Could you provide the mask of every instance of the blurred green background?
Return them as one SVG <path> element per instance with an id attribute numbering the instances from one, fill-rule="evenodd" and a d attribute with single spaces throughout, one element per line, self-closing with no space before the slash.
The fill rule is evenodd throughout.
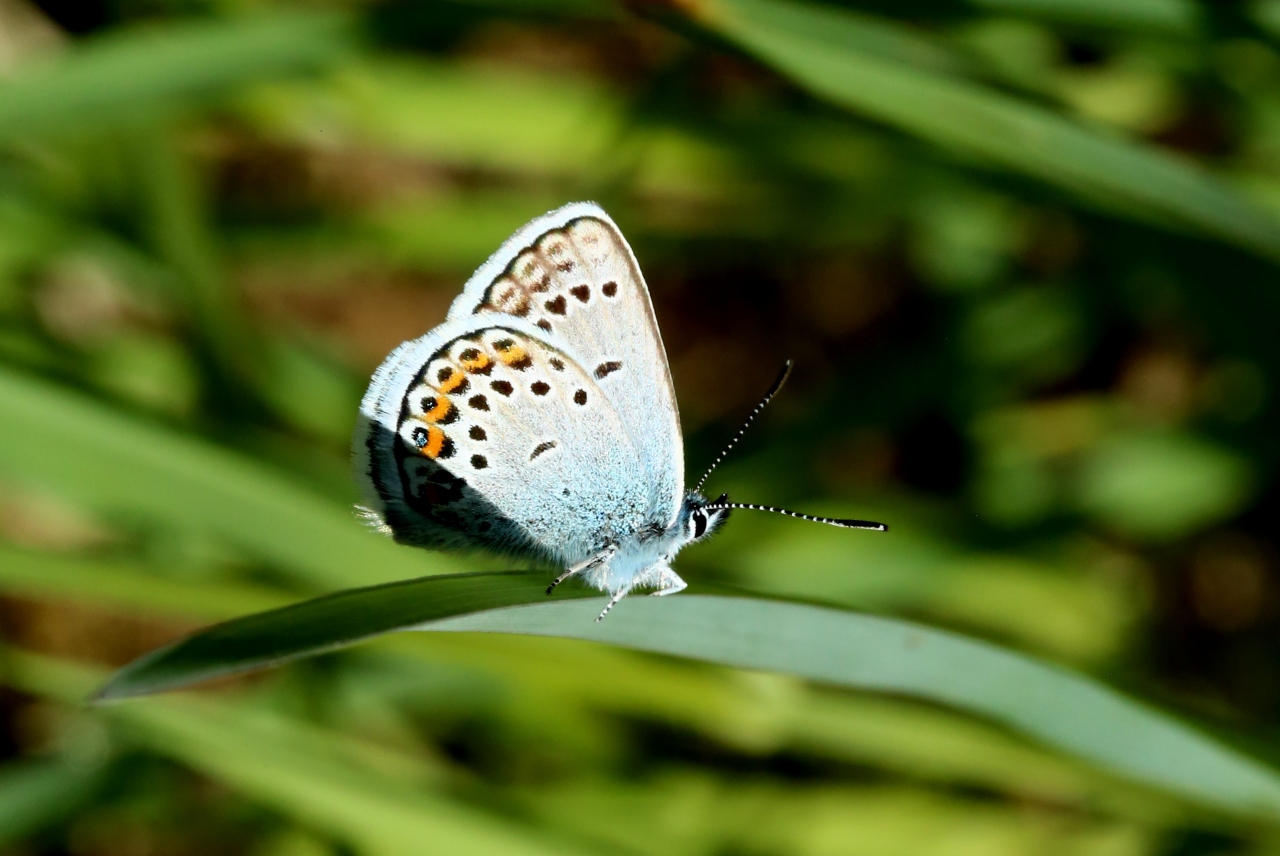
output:
<path id="1" fill-rule="evenodd" d="M 562 640 L 456 634 L 406 635 L 188 695 L 89 709 L 80 702 L 111 668 L 203 624 L 333 589 L 496 564 L 408 550 L 360 530 L 346 444 L 368 375 L 392 347 L 437 325 L 469 273 L 525 220 L 577 198 L 598 200 L 625 230 L 645 270 L 672 365 L 692 472 L 705 467 L 788 357 L 797 361 L 793 380 L 708 487 L 738 499 L 889 521 L 884 537 L 740 513 L 715 540 L 680 556 L 689 582 L 900 616 L 981 637 L 1091 674 L 1166 708 L 1263 760 L 1280 761 L 1280 569 L 1277 552 L 1280 313 L 1280 4 L 1167 0 L 874 0 L 813 6 L 782 0 L 342 0 L 286 3 L 263 0 L 0 0 L 0 848 L 2 854 L 323 856 L 327 854 L 688 854 L 692 856 L 1280 853 L 1277 821 L 1223 816 L 1117 779 L 974 718 L 939 707 Z"/>

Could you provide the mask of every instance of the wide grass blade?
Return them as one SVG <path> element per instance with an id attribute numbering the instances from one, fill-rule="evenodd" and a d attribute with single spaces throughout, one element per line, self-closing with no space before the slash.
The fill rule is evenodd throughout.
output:
<path id="1" fill-rule="evenodd" d="M 990 13 L 1042 19 L 1072 25 L 1129 30 L 1136 32 L 1189 37 L 1197 35 L 1203 27 L 1201 8 L 1191 0 L 1126 0 L 1122 3 L 1111 0 L 969 0 L 972 6 Z"/>
<path id="2" fill-rule="evenodd" d="M 120 670 L 98 694 L 97 700 L 109 700 L 173 689 L 207 679 L 244 672 L 335 649 L 394 630 L 409 628 L 429 621 L 497 607 L 530 603 L 546 597 L 547 576 L 537 572 L 493 572 L 442 576 L 349 590 L 221 624 L 146 656 Z M 588 594 L 574 589 L 573 594 Z"/>
<path id="3" fill-rule="evenodd" d="M 215 95 L 245 83 L 318 70 L 339 59 L 353 46 L 349 23 L 341 16 L 291 14 L 236 20 L 168 24 L 165 28 L 118 32 L 83 44 L 58 59 L 25 71 L 0 89 L 0 139 L 29 140 L 32 135 L 116 125 L 129 118 Z"/>
<path id="4" fill-rule="evenodd" d="M 702 25 L 742 47 L 814 93 L 852 111 L 990 165 L 1034 178 L 1115 212 L 1202 231 L 1272 259 L 1280 259 L 1280 222 L 1191 162 L 1143 144 L 1086 127 L 1048 109 L 977 84 L 866 51 L 861 46 L 881 33 L 867 34 L 863 19 L 828 7 L 772 0 L 702 0 L 680 5 Z"/>
<path id="5" fill-rule="evenodd" d="M 392 630 L 469 631 L 527 634 L 590 640 L 743 668 L 781 672 L 839 686 L 899 694 L 952 706 L 994 720 L 1061 750 L 1095 762 L 1116 773 L 1223 810 L 1280 817 L 1280 780 L 1272 771 L 1177 722 L 1086 677 L 983 642 L 905 622 L 806 605 L 730 597 L 686 595 L 664 600 L 632 598 L 604 622 L 594 622 L 601 600 L 546 602 L 543 574 L 497 573 L 438 577 L 350 591 L 219 625 L 139 660 L 119 671 L 97 696 L 104 700 L 156 692 L 330 650 Z"/>
<path id="6" fill-rule="evenodd" d="M 1168 823 L 1171 814 L 1182 814 L 1162 795 L 1117 782 L 1084 764 L 1061 758 L 994 727 L 946 711 L 900 699 L 831 693 L 819 688 L 800 688 L 787 679 L 785 701 L 774 693 L 777 681 L 743 681 L 733 673 L 710 672 L 695 665 L 632 655 L 625 649 L 577 645 L 565 640 L 493 635 L 481 640 L 471 634 L 389 634 L 379 638 L 374 661 L 392 664 L 410 679 L 444 660 L 492 679 L 509 682 L 517 693 L 536 697 L 547 716 L 568 718 L 583 705 L 617 717 L 675 725 L 732 748 L 757 753 L 762 744 L 808 755 L 907 773 L 916 778 L 985 789 L 1066 805 L 1086 805 L 1153 823 Z M 201 583 L 163 578 L 137 564 L 61 556 L 14 549 L 0 549 L 0 592 L 51 603 L 70 603 L 152 616 L 180 627 L 191 621 L 222 621 L 295 602 L 283 592 L 231 581 Z M 69 695 L 76 703 L 101 683 L 100 679 Z M 762 704 L 772 712 L 762 735 L 759 710 Z"/>

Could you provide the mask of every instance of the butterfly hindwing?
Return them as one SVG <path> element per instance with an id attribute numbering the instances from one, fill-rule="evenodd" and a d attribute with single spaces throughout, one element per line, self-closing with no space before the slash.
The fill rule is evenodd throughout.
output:
<path id="1" fill-rule="evenodd" d="M 536 219 L 513 235 L 472 277 L 450 311 L 450 320 L 473 316 L 511 316 L 529 322 L 577 354 L 587 372 L 608 397 L 639 454 L 647 478 L 651 515 L 666 525 L 675 519 L 683 493 L 683 445 L 671 376 L 646 285 L 627 242 L 609 216 L 593 203 L 575 203 Z"/>
<path id="2" fill-rule="evenodd" d="M 609 541 L 646 525 L 651 494 L 638 450 L 594 375 L 544 331 L 517 318 L 481 314 L 450 321 L 420 339 L 401 346 L 380 368 L 361 406 L 362 427 L 356 438 L 357 468 L 378 512 L 400 541 L 430 547 L 475 546 L 572 563 L 592 554 Z"/>

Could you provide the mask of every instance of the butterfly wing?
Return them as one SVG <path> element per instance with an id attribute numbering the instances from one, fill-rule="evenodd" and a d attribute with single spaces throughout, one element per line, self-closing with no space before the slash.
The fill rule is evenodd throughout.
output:
<path id="1" fill-rule="evenodd" d="M 454 319 L 393 352 L 375 374 L 362 403 L 354 446 L 357 474 L 370 504 L 400 542 L 429 547 L 478 546 L 501 552 L 542 557 L 568 566 L 595 554 L 607 544 L 637 532 L 650 523 L 650 493 L 639 452 L 600 384 L 572 351 L 532 324 L 509 316 L 481 314 Z"/>
<path id="2" fill-rule="evenodd" d="M 650 489 L 650 510 L 653 518 L 667 525 L 675 521 L 683 496 L 683 443 L 670 371 L 647 288 L 629 245 L 609 216 L 594 203 L 574 203 L 538 218 L 515 233 L 470 279 L 448 314 L 451 321 L 471 316 L 512 316 L 533 324 L 576 353 L 614 407 L 640 456 Z"/>

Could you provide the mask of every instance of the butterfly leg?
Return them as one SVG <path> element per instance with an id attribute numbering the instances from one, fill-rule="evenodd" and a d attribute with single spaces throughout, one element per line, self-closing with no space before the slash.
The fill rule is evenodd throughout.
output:
<path id="1" fill-rule="evenodd" d="M 597 622 L 601 621 L 619 601 L 629 594 L 636 584 L 633 580 L 633 583 L 625 588 L 618 591 L 612 596 L 601 613 L 595 620 Z"/>
<path id="2" fill-rule="evenodd" d="M 681 577 L 669 568 L 663 567 L 657 573 L 652 575 L 652 584 L 658 589 L 652 592 L 650 596 L 664 596 L 677 593 L 687 588 L 687 584 Z"/>
<path id="3" fill-rule="evenodd" d="M 609 560 L 616 553 L 618 548 L 616 544 L 611 544 L 599 553 L 583 562 L 571 567 L 558 576 L 547 588 L 546 592 L 549 596 L 557 586 L 574 574 L 589 570 Z"/>

